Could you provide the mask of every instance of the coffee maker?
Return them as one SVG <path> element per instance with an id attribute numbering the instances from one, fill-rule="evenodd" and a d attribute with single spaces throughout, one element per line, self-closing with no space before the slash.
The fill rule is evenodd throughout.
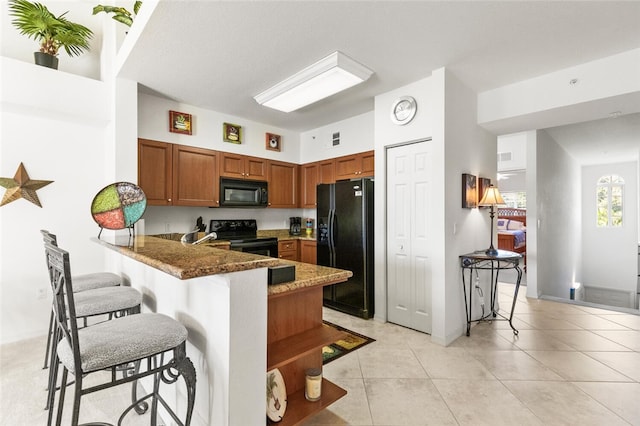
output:
<path id="1" fill-rule="evenodd" d="M 290 221 L 289 234 L 292 235 L 300 235 L 301 231 L 302 218 L 300 217 L 290 217 Z"/>

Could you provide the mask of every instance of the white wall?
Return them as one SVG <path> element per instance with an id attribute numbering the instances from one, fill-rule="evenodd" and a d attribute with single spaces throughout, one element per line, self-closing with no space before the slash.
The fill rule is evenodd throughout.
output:
<path id="1" fill-rule="evenodd" d="M 638 238 L 638 209 L 637 162 L 629 162 L 591 166 L 583 166 L 582 171 L 582 224 L 583 244 L 582 248 L 583 262 L 583 285 L 591 286 L 630 291 L 636 291 L 638 270 L 637 256 Z M 623 226 L 618 228 L 596 228 L 596 188 L 598 180 L 602 175 L 617 174 L 625 180 L 623 208 Z"/>
<path id="2" fill-rule="evenodd" d="M 387 202 L 386 185 L 386 149 L 404 143 L 433 138 L 434 105 L 438 102 L 434 94 L 433 77 L 428 77 L 390 92 L 375 96 L 374 123 L 375 157 L 375 183 L 374 194 L 375 216 L 374 220 L 375 238 L 374 256 L 375 260 L 374 278 L 375 277 L 374 292 L 375 320 L 387 321 L 387 304 L 386 235 L 386 206 Z M 417 111 L 413 121 L 403 126 L 397 126 L 390 121 L 389 112 L 394 101 L 399 97 L 409 95 L 415 98 L 417 105 Z M 436 185 L 433 192 L 441 198 L 441 190 Z M 433 173 L 441 173 L 439 169 Z M 441 214 L 437 216 L 441 221 Z M 435 164 L 442 165 L 441 161 Z"/>
<path id="3" fill-rule="evenodd" d="M 478 97 L 478 121 L 482 126 L 499 134 L 507 134 L 534 128 L 545 128 L 603 118 L 602 111 L 622 110 L 628 113 L 640 111 L 640 66 L 640 49 L 636 49 L 561 70 L 480 93 Z M 577 84 L 569 84 L 572 79 L 577 79 Z"/>
<path id="4" fill-rule="evenodd" d="M 95 79 L 100 79 L 100 47 L 102 43 L 101 30 L 102 18 L 107 16 L 92 16 L 92 8 L 99 2 L 69 1 L 57 1 L 42 2 L 56 16 L 68 11 L 66 18 L 73 22 L 81 24 L 88 27 L 94 31 L 94 37 L 90 42 L 90 50 L 82 55 L 71 57 L 62 49 L 60 49 L 58 70 Z M 4 40 L 0 45 L 0 56 L 11 58 L 30 64 L 34 64 L 33 52 L 39 51 L 40 45 L 32 39 L 20 34 L 19 30 L 10 23 L 13 19 L 9 14 L 8 1 L 2 0 L 0 4 L 0 40 Z"/>
<path id="5" fill-rule="evenodd" d="M 296 163 L 300 163 L 300 140 L 299 133 L 285 129 L 251 121 L 246 119 L 173 101 L 168 99 L 143 93 L 139 93 L 138 104 L 138 137 L 143 138 L 210 149 L 266 158 L 274 160 Z M 192 136 L 169 132 L 169 110 L 179 111 L 192 114 L 193 122 L 193 129 Z M 223 142 L 223 132 L 222 128 L 224 121 L 242 126 L 243 140 L 241 144 Z M 282 136 L 282 147 L 280 152 L 265 149 L 265 132 L 278 134 Z"/>
<path id="6" fill-rule="evenodd" d="M 581 189 L 581 174 L 579 164 L 544 131 L 538 131 L 536 143 L 536 172 L 537 180 L 536 201 L 536 222 L 527 218 L 528 230 L 537 225 L 537 290 L 539 294 L 569 299 L 569 290 L 575 282 L 581 282 L 581 247 L 583 243 L 581 236 L 581 219 L 580 208 L 582 196 Z M 528 231 L 528 245 L 531 237 Z"/>
<path id="7" fill-rule="evenodd" d="M 441 335 L 434 336 L 439 343 L 449 344 L 462 334 L 464 325 L 464 303 L 459 260 L 458 256 L 472 251 L 489 247 L 491 234 L 489 212 L 485 209 L 461 209 L 461 173 L 470 173 L 478 176 L 490 178 L 494 184 L 497 180 L 497 164 L 496 157 L 497 143 L 496 136 L 478 126 L 476 119 L 477 115 L 477 94 L 467 87 L 452 73 L 445 70 L 444 127 L 445 170 L 444 191 L 444 248 L 441 252 L 445 269 L 444 292 L 444 300 L 439 302 L 445 311 L 441 318 Z M 491 279 L 486 273 L 482 280 L 485 284 Z"/>
<path id="8" fill-rule="evenodd" d="M 8 58 L 1 58 L 2 72 L 0 158 L 0 176 L 12 178 L 22 161 L 31 179 L 55 181 L 37 192 L 42 209 L 22 198 L 0 207 L 0 325 L 0 342 L 4 343 L 46 333 L 50 308 L 51 298 L 40 229 L 46 229 L 58 235 L 59 244 L 70 252 L 73 274 L 104 269 L 103 249 L 88 239 L 98 234 L 98 227 L 91 217 L 90 208 L 93 196 L 111 181 L 106 176 L 107 165 L 104 152 L 109 117 L 106 85 L 98 81 Z M 41 299 L 36 297 L 41 289 L 48 290 Z"/>
<path id="9" fill-rule="evenodd" d="M 476 122 L 476 94 L 467 88 L 451 73 L 443 68 L 433 71 L 432 76 L 376 97 L 375 106 L 376 174 L 375 202 L 376 206 L 375 289 L 376 319 L 386 320 L 386 241 L 385 237 L 386 221 L 386 149 L 401 144 L 430 138 L 434 154 L 433 187 L 432 211 L 428 214 L 436 223 L 431 250 L 432 262 L 432 301 L 432 341 L 447 345 L 461 335 L 464 327 L 464 304 L 458 255 L 489 246 L 489 218 L 484 211 L 461 209 L 461 173 L 471 173 L 496 180 L 496 138 L 479 127 Z M 405 126 L 394 125 L 389 118 L 390 107 L 396 98 L 409 95 L 416 99 L 418 109 L 414 120 Z"/>
<path id="10" fill-rule="evenodd" d="M 526 142 L 522 132 L 499 136 L 497 142 L 497 153 L 511 153 L 511 159 L 509 160 L 498 161 L 498 171 L 521 170 L 526 169 L 526 163 L 527 159 L 526 154 Z"/>
<path id="11" fill-rule="evenodd" d="M 374 149 L 374 111 L 366 113 L 324 126 L 304 132 L 300 133 L 300 154 L 299 163 L 303 164 L 305 163 L 338 157 L 371 150 Z M 333 133 L 340 132 L 340 144 L 333 147 Z"/>

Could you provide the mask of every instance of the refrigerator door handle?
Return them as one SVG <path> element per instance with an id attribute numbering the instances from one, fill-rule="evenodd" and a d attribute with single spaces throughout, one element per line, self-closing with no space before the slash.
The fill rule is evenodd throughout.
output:
<path id="1" fill-rule="evenodd" d="M 336 264 L 335 243 L 334 232 L 335 234 L 335 209 L 330 209 L 329 214 L 329 236 L 328 234 L 329 242 L 328 240 L 329 252 L 330 266 L 335 268 Z"/>

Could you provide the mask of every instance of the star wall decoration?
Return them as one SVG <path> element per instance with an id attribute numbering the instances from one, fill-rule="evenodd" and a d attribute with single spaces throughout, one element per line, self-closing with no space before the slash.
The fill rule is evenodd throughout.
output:
<path id="1" fill-rule="evenodd" d="M 11 178 L 0 178 L 0 186 L 7 188 L 0 204 L 2 206 L 18 199 L 23 198 L 40 207 L 42 207 L 36 192 L 39 189 L 53 182 L 54 181 L 42 180 L 31 180 L 22 162 L 20 164 L 13 179 Z"/>

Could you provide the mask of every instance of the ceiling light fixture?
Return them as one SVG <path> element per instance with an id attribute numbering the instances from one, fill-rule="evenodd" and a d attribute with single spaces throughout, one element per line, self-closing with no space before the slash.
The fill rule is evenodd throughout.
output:
<path id="1" fill-rule="evenodd" d="M 291 112 L 366 81 L 374 72 L 341 52 L 337 51 L 310 66 L 257 95 L 253 98 L 261 105 L 285 112 Z"/>

